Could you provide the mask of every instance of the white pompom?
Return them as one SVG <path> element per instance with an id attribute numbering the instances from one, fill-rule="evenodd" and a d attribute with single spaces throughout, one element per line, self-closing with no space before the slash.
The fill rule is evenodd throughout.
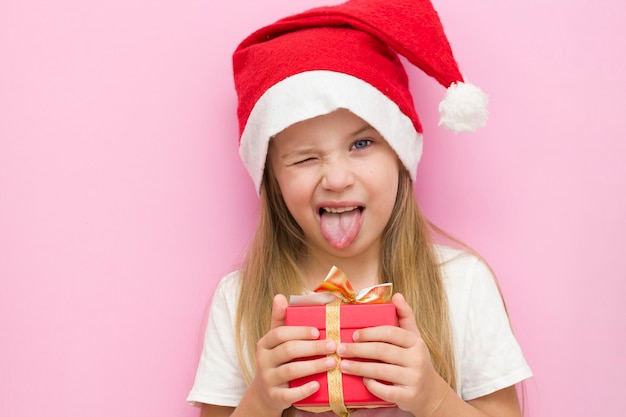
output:
<path id="1" fill-rule="evenodd" d="M 488 96 L 474 84 L 459 82 L 453 84 L 448 88 L 444 99 L 439 105 L 440 119 L 439 124 L 456 133 L 463 132 L 474 132 L 477 128 L 485 126 L 487 120 L 488 114 L 487 106 L 488 102 Z"/>

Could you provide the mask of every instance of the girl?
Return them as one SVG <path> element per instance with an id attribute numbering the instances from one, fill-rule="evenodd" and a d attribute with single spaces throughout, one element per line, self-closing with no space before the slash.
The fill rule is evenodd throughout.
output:
<path id="1" fill-rule="evenodd" d="M 473 85 L 464 83 L 433 7 L 427 0 L 353 0 L 337 6 L 318 8 L 281 20 L 250 35 L 236 50 L 233 59 L 240 125 L 240 153 L 261 197 L 259 224 L 243 267 L 221 279 L 213 299 L 202 357 L 189 401 L 202 406 L 202 416 L 254 416 L 309 415 L 291 405 L 320 389 L 317 381 L 290 388 L 289 380 L 328 371 L 337 365 L 343 373 L 361 376 L 368 391 L 398 407 L 354 410 L 356 416 L 492 416 L 505 417 L 521 415 L 514 384 L 532 376 L 511 330 L 497 285 L 487 266 L 474 254 L 434 244 L 431 239 L 432 228 L 419 211 L 412 187 L 422 147 L 422 131 L 409 90 L 407 78 L 397 52 L 449 88 L 441 107 L 443 124 L 457 131 L 471 131 L 486 121 L 486 96 Z M 354 334 L 354 343 L 336 345 L 330 340 L 318 340 L 319 330 L 306 326 L 284 326 L 287 295 L 307 293 L 317 287 L 333 264 L 345 272 L 356 290 L 383 282 L 392 282 L 399 327 L 384 326 L 362 329 Z M 325 355 L 337 353 L 342 360 L 338 363 Z M 379 362 L 359 362 L 351 358 L 375 359 Z M 321 359 L 292 360 L 316 356 Z"/>

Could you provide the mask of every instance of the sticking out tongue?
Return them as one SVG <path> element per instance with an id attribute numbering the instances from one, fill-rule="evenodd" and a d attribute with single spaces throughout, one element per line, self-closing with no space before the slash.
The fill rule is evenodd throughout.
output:
<path id="1" fill-rule="evenodd" d="M 357 209 L 341 213 L 333 213 L 322 211 L 321 218 L 321 232 L 325 239 L 335 248 L 342 249 L 350 245 L 360 231 L 362 218 L 362 211 Z"/>

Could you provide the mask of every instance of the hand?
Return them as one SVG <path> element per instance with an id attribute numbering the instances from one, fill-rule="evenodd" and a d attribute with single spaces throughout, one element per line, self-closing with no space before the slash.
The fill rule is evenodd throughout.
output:
<path id="1" fill-rule="evenodd" d="M 297 378 L 319 373 L 323 373 L 336 366 L 336 360 L 325 356 L 336 351 L 336 346 L 333 341 L 325 340 L 319 340 L 319 330 L 313 327 L 301 326 L 285 326 L 285 313 L 288 303 L 286 298 L 282 295 L 278 295 L 274 298 L 270 330 L 260 340 L 257 345 L 256 356 L 256 373 L 251 388 L 258 396 L 265 410 L 275 410 L 267 414 L 279 414 L 294 403 L 311 395 L 319 389 L 319 383 L 313 381 L 298 387 L 289 388 L 289 381 Z M 294 359 L 314 356 L 323 356 L 312 360 L 289 362 Z"/>
<path id="2" fill-rule="evenodd" d="M 370 392 L 383 400 L 395 403 L 398 407 L 415 415 L 428 415 L 435 408 L 443 393 L 449 388 L 433 367 L 428 349 L 420 334 L 416 324 L 413 311 L 401 294 L 394 294 L 392 301 L 396 306 L 399 326 L 381 326 L 358 330 L 353 336 L 355 343 L 341 344 L 336 351 L 342 359 L 340 366 L 342 372 L 363 377 L 365 385 Z M 359 358 L 376 360 L 381 362 L 369 362 L 353 361 L 345 358 Z M 378 381 L 391 382 L 390 386 Z"/>

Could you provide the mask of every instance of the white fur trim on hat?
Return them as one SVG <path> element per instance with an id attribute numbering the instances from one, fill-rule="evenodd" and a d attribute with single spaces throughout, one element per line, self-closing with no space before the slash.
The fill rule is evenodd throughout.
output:
<path id="1" fill-rule="evenodd" d="M 417 168 L 422 152 L 422 135 L 416 131 L 412 122 L 399 108 L 395 103 L 377 89 L 362 80 L 347 74 L 331 71 L 317 70 L 300 73 L 287 78 L 269 88 L 256 103 L 249 116 L 241 137 L 240 155 L 255 185 L 257 192 L 260 190 L 267 153 L 270 138 L 295 123 L 315 117 L 327 114 L 340 108 L 348 109 L 371 125 L 386 139 L 414 180 Z"/>

